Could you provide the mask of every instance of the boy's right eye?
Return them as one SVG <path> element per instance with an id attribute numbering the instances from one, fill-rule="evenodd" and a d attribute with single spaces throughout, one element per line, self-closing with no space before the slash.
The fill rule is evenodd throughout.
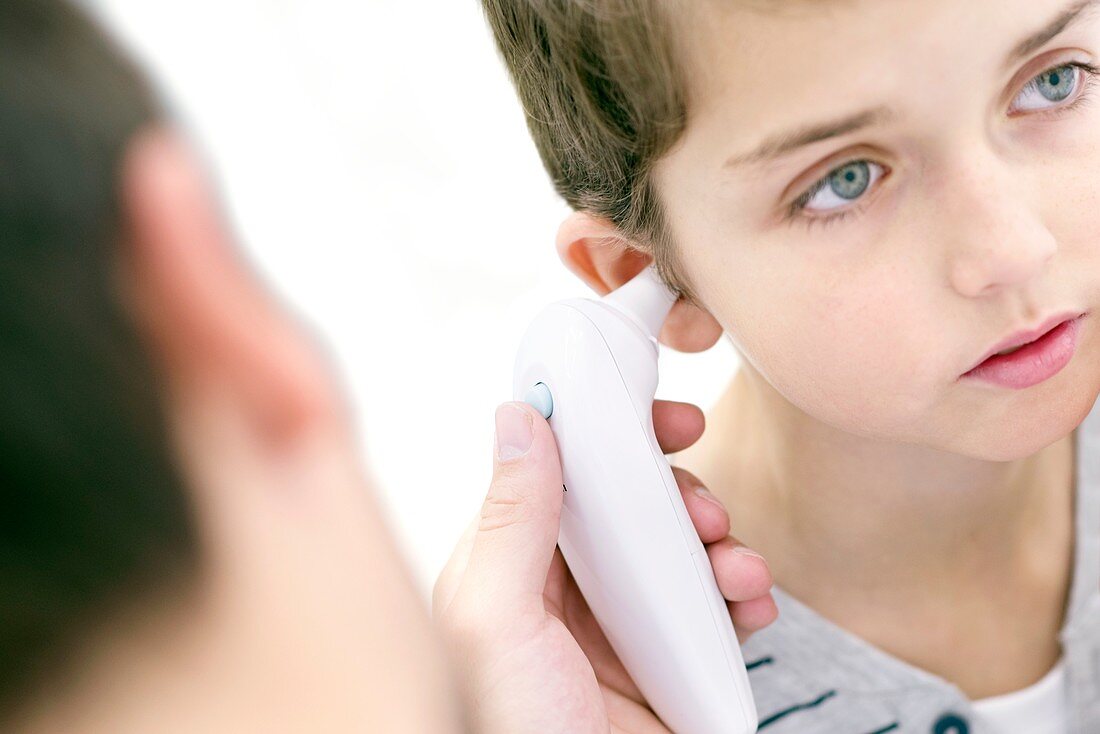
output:
<path id="1" fill-rule="evenodd" d="M 790 218 L 803 218 L 813 221 L 821 220 L 826 221 L 848 215 L 852 210 L 846 210 L 825 216 L 808 216 L 806 212 L 828 212 L 841 209 L 845 205 L 862 197 L 864 193 L 885 174 L 885 166 L 865 159 L 857 159 L 843 164 L 833 169 L 825 176 L 821 178 L 791 204 L 789 214 Z"/>

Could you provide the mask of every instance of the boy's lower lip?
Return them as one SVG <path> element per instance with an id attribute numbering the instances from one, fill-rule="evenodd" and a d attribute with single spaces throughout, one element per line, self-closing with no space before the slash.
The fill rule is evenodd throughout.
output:
<path id="1" fill-rule="evenodd" d="M 979 379 L 1002 387 L 1021 389 L 1032 386 L 1053 376 L 1063 369 L 1075 353 L 1078 333 L 1083 315 L 1062 322 L 1038 339 L 1009 354 L 992 356 L 971 370 L 963 374 L 960 378 Z"/>

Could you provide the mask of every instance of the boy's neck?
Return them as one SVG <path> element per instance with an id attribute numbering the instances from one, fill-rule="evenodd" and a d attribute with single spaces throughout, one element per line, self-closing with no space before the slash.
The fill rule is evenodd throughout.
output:
<path id="1" fill-rule="evenodd" d="M 777 585 L 827 618 L 914 663 L 958 680 L 967 676 L 961 671 L 938 670 L 936 661 L 922 660 L 919 648 L 937 645 L 912 625 L 933 624 L 943 632 L 974 629 L 975 615 L 1007 613 L 1034 636 L 1032 671 L 999 682 L 976 683 L 967 692 L 975 697 L 1018 688 L 1047 670 L 1059 651 L 1041 642 L 1055 636 L 1062 623 L 1073 557 L 1073 433 L 1028 457 L 1012 462 L 987 462 L 932 449 L 870 439 L 837 430 L 802 414 L 745 364 L 707 417 L 707 431 L 695 446 L 674 456 L 673 463 L 695 473 L 729 509 L 732 536 L 766 556 Z M 1019 605 L 1003 607 L 1019 594 L 1031 595 L 1026 613 Z"/>

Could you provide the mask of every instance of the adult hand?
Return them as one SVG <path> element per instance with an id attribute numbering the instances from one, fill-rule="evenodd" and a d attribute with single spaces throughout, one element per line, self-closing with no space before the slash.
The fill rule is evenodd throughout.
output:
<path id="1" fill-rule="evenodd" d="M 668 731 L 651 709 L 605 638 L 556 546 L 563 495 L 561 466 L 554 437 L 547 422 L 531 406 L 518 402 L 501 404 L 496 411 L 496 453 L 493 477 L 487 497 L 438 578 L 433 593 L 433 617 L 442 630 L 476 730 L 481 734 L 619 732 L 637 734 Z M 673 471 L 690 517 L 705 546 L 740 642 L 776 619 L 777 609 L 769 592 L 773 580 L 764 558 L 737 551 L 743 547 L 730 535 L 728 513 L 691 473 L 674 466 Z M 680 451 L 697 441 L 703 431 L 703 414 L 695 405 L 655 400 L 653 414 L 656 435 L 664 453 Z"/>

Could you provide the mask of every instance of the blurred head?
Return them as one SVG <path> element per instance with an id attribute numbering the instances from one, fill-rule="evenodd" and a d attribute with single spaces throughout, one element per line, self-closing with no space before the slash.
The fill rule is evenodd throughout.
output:
<path id="1" fill-rule="evenodd" d="M 1056 376 L 1025 390 L 1004 390 L 960 378 L 1001 338 L 1063 310 L 1092 311 L 1097 303 L 1100 264 L 1095 243 L 1100 226 L 1100 110 L 1092 103 L 1100 54 L 1100 16 L 1095 3 L 1060 0 L 864 2 L 587 0 L 579 3 L 483 0 L 491 26 L 525 108 L 528 124 L 553 183 L 575 210 L 558 231 L 558 249 L 568 266 L 601 294 L 619 286 L 652 258 L 683 296 L 660 337 L 685 352 L 705 349 L 726 332 L 756 385 L 783 409 L 855 434 L 1001 461 L 1026 456 L 1069 433 L 1086 415 L 1100 389 L 1095 318 L 1083 320 L 1076 357 Z"/>
<path id="2" fill-rule="evenodd" d="M 92 24 L 60 1 L 11 0 L 0 5 L 0 337 L 0 472 L 4 486 L 0 541 L 0 723 L 35 730 L 171 731 L 446 730 L 454 712 L 427 613 L 375 504 L 337 381 L 316 342 L 265 289 L 237 254 L 193 153 L 163 121 L 141 78 Z"/>

